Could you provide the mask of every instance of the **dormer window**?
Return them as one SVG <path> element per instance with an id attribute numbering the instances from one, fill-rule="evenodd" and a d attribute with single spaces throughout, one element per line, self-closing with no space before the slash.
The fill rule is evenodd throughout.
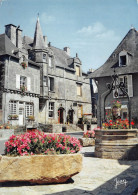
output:
<path id="1" fill-rule="evenodd" d="M 120 66 L 126 66 L 126 55 L 122 56 L 120 56 Z"/>
<path id="2" fill-rule="evenodd" d="M 76 66 L 76 75 L 80 77 L 80 67 L 78 66 Z"/>
<path id="3" fill-rule="evenodd" d="M 119 54 L 119 65 L 120 67 L 125 66 L 129 65 L 128 64 L 128 53 L 127 52 L 123 50 L 123 52 L 122 50 Z"/>

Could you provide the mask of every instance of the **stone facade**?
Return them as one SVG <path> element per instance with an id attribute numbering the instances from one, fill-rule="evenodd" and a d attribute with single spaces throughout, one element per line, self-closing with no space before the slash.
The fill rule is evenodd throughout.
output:
<path id="1" fill-rule="evenodd" d="M 123 39 L 104 64 L 98 69 L 89 75 L 89 78 L 95 79 L 98 85 L 98 106 L 97 110 L 98 126 L 102 126 L 102 121 L 105 121 L 106 117 L 104 116 L 106 112 L 107 114 L 112 111 L 112 109 L 113 101 L 117 101 L 117 100 L 121 102 L 121 111 L 119 117 L 123 120 L 127 118 L 128 119 L 132 120 L 133 119 L 135 123 L 135 127 L 138 127 L 138 93 L 137 89 L 138 75 L 138 65 L 137 67 L 138 61 L 138 56 L 137 58 L 138 52 L 137 50 L 138 46 L 138 32 L 134 29 L 130 29 L 126 36 Z M 112 91 L 111 88 L 111 84 L 113 83 L 113 79 L 114 71 L 117 76 L 116 82 L 116 86 Z M 121 86 L 122 84 L 124 88 L 124 90 L 128 95 L 122 93 L 121 89 L 117 86 Z M 131 105 L 131 109 L 129 109 L 129 105 Z M 104 114 L 104 110 L 105 108 L 105 112 Z"/>
<path id="2" fill-rule="evenodd" d="M 0 35 L 0 43 L 1 47 L 0 54 L 0 62 L 1 68 L 0 72 L 1 88 L 2 92 L 0 95 L 0 118 L 1 122 L 5 123 L 9 120 L 12 125 L 26 126 L 32 120 L 34 124 L 60 124 L 71 123 L 73 124 L 82 123 L 82 118 L 83 114 L 91 114 L 91 99 L 89 79 L 85 79 L 87 74 L 82 71 L 82 65 L 77 53 L 75 58 L 70 56 L 70 50 L 67 46 L 62 50 L 47 44 L 46 40 L 43 36 L 41 29 L 40 23 L 38 18 L 36 25 L 34 39 L 26 36 L 22 38 L 22 30 L 17 26 L 10 24 L 5 26 L 5 34 Z M 16 119 L 14 118 L 16 114 Z"/>

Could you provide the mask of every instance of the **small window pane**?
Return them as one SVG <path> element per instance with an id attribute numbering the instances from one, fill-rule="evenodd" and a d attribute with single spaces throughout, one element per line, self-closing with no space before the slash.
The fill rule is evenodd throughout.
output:
<path id="1" fill-rule="evenodd" d="M 54 102 L 49 102 L 49 117 L 54 117 Z"/>

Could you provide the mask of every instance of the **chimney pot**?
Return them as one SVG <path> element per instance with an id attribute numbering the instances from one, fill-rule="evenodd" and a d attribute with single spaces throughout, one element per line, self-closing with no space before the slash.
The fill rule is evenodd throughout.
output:
<path id="1" fill-rule="evenodd" d="M 70 57 L 70 48 L 68 47 L 64 47 L 63 49 Z"/>

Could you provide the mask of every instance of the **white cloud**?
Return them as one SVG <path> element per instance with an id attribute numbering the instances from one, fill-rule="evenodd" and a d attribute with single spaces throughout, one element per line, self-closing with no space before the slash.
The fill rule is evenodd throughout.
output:
<path id="1" fill-rule="evenodd" d="M 77 35 L 82 36 L 80 37 L 84 36 L 82 37 L 87 38 L 89 39 L 90 38 L 94 40 L 94 41 L 101 40 L 105 41 L 110 40 L 118 40 L 121 38 L 111 29 L 106 28 L 102 23 L 98 22 L 97 22 L 92 25 L 87 26 L 89 27 L 84 27 L 81 29 L 77 31 Z"/>
<path id="2" fill-rule="evenodd" d="M 96 22 L 96 24 L 95 22 L 93 26 L 84 27 L 81 29 L 77 31 L 77 33 L 82 34 L 88 35 L 104 32 L 105 30 L 105 28 L 103 24 L 99 22 Z"/>

